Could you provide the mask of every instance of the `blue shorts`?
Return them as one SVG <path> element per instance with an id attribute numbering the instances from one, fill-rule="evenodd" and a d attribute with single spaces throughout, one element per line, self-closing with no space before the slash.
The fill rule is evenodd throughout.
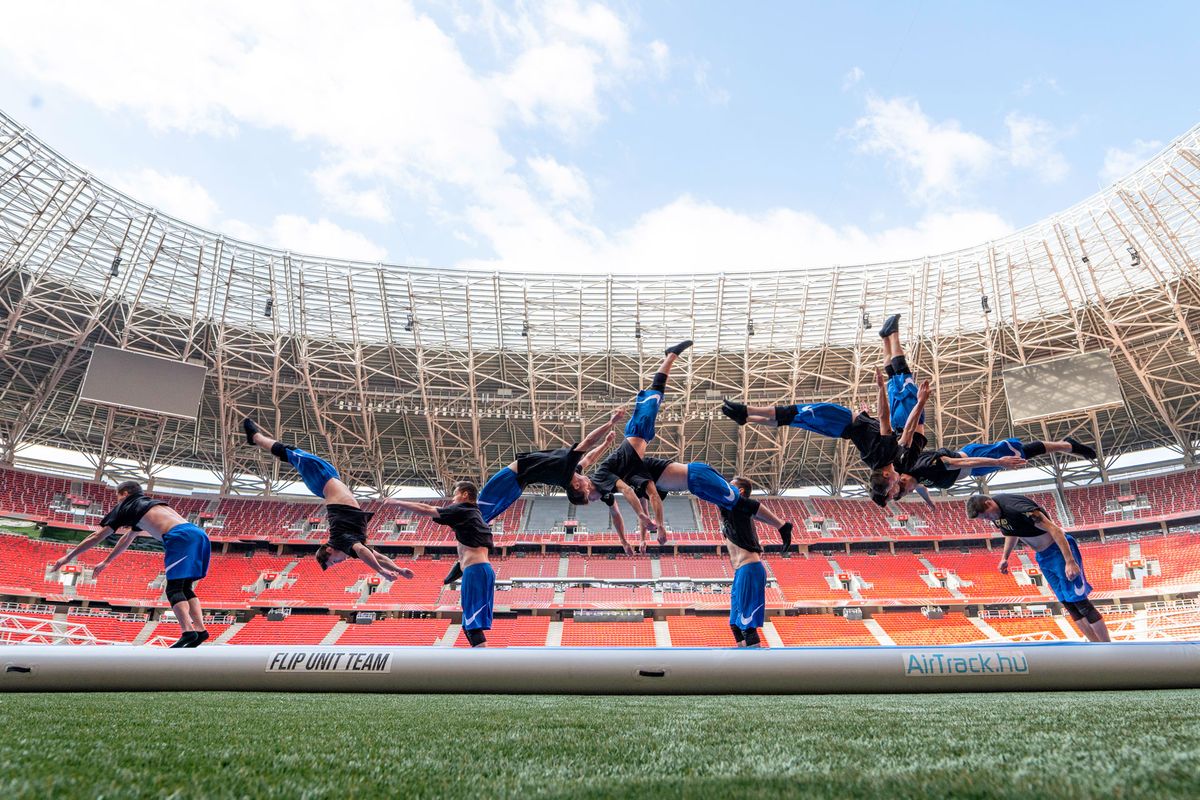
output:
<path id="1" fill-rule="evenodd" d="M 891 376 L 887 382 L 887 394 L 889 402 L 891 426 L 897 434 L 903 430 L 911 413 L 918 401 L 918 385 L 911 373 L 904 373 Z M 924 412 L 919 421 L 924 423 Z"/>
<path id="2" fill-rule="evenodd" d="M 210 540 L 202 529 L 192 523 L 182 523 L 168 530 L 163 536 L 164 560 L 167 579 L 199 579 L 206 576 L 210 557 Z"/>
<path id="3" fill-rule="evenodd" d="M 1057 543 L 1036 553 L 1036 560 L 1048 584 L 1060 602 L 1073 602 L 1087 598 L 1093 588 L 1087 581 L 1082 559 L 1076 540 L 1071 535 L 1066 536 L 1069 548 L 1080 568 L 1080 575 L 1073 583 L 1065 575 L 1065 559 Z"/>
<path id="4" fill-rule="evenodd" d="M 462 630 L 488 630 L 492 627 L 494 594 L 495 573 L 490 563 L 479 563 L 466 568 L 462 574 L 460 602 L 463 614 L 462 623 Z"/>
<path id="5" fill-rule="evenodd" d="M 995 458 L 1014 456 L 1026 457 L 1024 446 L 1018 438 L 1010 438 L 989 444 L 969 444 L 962 448 L 962 452 L 966 457 Z M 993 473 L 999 470 L 999 467 L 989 466 L 972 468 L 970 472 L 970 476 L 979 476 Z"/>
<path id="6" fill-rule="evenodd" d="M 337 470 L 330 464 L 317 456 L 297 448 L 287 450 L 288 461 L 299 473 L 303 482 L 310 492 L 318 497 L 324 497 L 324 488 L 328 481 L 339 477 Z"/>
<path id="7" fill-rule="evenodd" d="M 730 626 L 744 630 L 763 627 L 765 612 L 765 591 L 767 579 L 765 565 L 759 561 L 742 565 L 735 573 L 731 591 Z"/>
<path id="8" fill-rule="evenodd" d="M 508 467 L 504 467 L 490 478 L 478 494 L 477 503 L 483 518 L 487 523 L 499 516 L 522 495 L 522 487 L 514 471 Z"/>
<path id="9" fill-rule="evenodd" d="M 624 430 L 625 437 L 636 437 L 648 442 L 654 441 L 656 429 L 656 420 L 663 396 L 661 391 L 651 389 L 640 391 L 637 396 L 632 414 Z"/>
<path id="10" fill-rule="evenodd" d="M 687 466 L 687 487 L 689 492 L 697 497 L 727 510 L 731 510 L 740 496 L 740 492 L 710 466 L 702 462 L 690 462 Z"/>
<path id="11" fill-rule="evenodd" d="M 796 408 L 797 414 L 789 426 L 800 428 L 832 438 L 840 438 L 855 416 L 851 410 L 838 404 L 821 402 L 808 404 L 798 404 Z"/>

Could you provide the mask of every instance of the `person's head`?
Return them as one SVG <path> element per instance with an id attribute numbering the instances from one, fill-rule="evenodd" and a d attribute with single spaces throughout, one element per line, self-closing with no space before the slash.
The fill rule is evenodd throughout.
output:
<path id="1" fill-rule="evenodd" d="M 736 476 L 730 480 L 730 484 L 736 487 L 743 497 L 750 497 L 753 490 L 753 484 L 751 480 L 743 476 Z"/>
<path id="2" fill-rule="evenodd" d="M 974 494 L 969 497 L 966 506 L 966 514 L 969 519 L 974 519 L 979 518 L 991 521 L 999 519 L 1001 512 L 997 503 L 991 498 L 982 494 Z"/>
<path id="3" fill-rule="evenodd" d="M 566 490 L 569 502 L 574 506 L 586 505 L 593 500 L 599 500 L 599 494 L 595 489 L 590 479 L 579 473 L 575 473 L 572 478 Z"/>
<path id="4" fill-rule="evenodd" d="M 883 468 L 872 470 L 869 481 L 869 488 L 872 501 L 882 508 L 886 508 L 889 499 L 892 493 L 897 476 L 893 467 L 889 465 Z"/>
<path id="5" fill-rule="evenodd" d="M 129 480 L 116 485 L 115 490 L 118 500 L 124 500 L 131 497 L 143 494 L 143 490 L 140 482 Z"/>
<path id="6" fill-rule="evenodd" d="M 456 482 L 454 486 L 453 494 L 452 498 L 455 503 L 469 503 L 473 504 L 477 502 L 478 494 L 478 488 L 473 482 L 464 480 Z"/>
<path id="7" fill-rule="evenodd" d="M 907 474 L 901 473 L 893 485 L 892 492 L 892 500 L 899 500 L 916 489 L 917 483 L 916 479 Z"/>
<path id="8" fill-rule="evenodd" d="M 337 564 L 347 559 L 349 556 L 342 551 L 332 547 L 330 544 L 326 543 L 317 550 L 315 557 L 322 570 L 326 570 L 330 566 Z"/>

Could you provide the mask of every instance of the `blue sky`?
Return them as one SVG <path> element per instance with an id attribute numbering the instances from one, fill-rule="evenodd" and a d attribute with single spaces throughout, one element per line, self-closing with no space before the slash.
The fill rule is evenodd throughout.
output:
<path id="1" fill-rule="evenodd" d="M 1200 5 L 924 3 L 798 4 L 658 3 L 254 4 L 38 3 L 8 9 L 0 38 L 0 107 L 92 173 L 177 216 L 225 233 L 299 251 L 401 263 L 535 270 L 680 271 L 813 266 L 909 257 L 983 242 L 1074 204 L 1133 167 L 1200 120 L 1194 77 L 1200 73 Z"/>

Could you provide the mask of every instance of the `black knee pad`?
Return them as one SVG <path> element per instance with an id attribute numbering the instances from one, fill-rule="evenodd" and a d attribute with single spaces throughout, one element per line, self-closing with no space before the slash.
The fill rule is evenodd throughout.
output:
<path id="1" fill-rule="evenodd" d="M 659 372 L 654 375 L 650 389 L 661 392 L 665 392 L 668 376 L 664 373 Z"/>
<path id="2" fill-rule="evenodd" d="M 1047 454 L 1047 448 L 1043 441 L 1035 441 L 1028 443 L 1023 443 L 1022 446 L 1027 459 L 1035 458 Z"/>
<path id="3" fill-rule="evenodd" d="M 166 584 L 165 590 L 165 594 L 168 601 L 172 606 L 181 602 L 186 602 L 189 598 L 190 587 L 191 581 L 184 579 L 169 579 Z M 194 593 L 190 596 L 194 597 Z"/>
<path id="4" fill-rule="evenodd" d="M 761 502 L 751 498 L 739 495 L 735 502 L 732 510 L 737 513 L 744 514 L 752 517 L 758 514 L 761 506 Z"/>
<path id="5" fill-rule="evenodd" d="M 484 643 L 486 640 L 484 633 L 482 629 L 472 629 L 470 630 L 464 630 L 465 636 L 472 647 L 476 647 Z"/>
<path id="6" fill-rule="evenodd" d="M 734 625 L 730 625 L 731 631 L 736 641 L 740 646 L 744 641 L 745 637 L 744 633 L 741 629 Z"/>
<path id="7" fill-rule="evenodd" d="M 290 463 L 287 456 L 288 447 L 277 441 L 271 446 L 271 452 L 276 458 L 285 463 Z"/>
<path id="8" fill-rule="evenodd" d="M 744 629 L 743 634 L 746 647 L 757 647 L 761 645 L 761 640 L 757 629 L 755 628 Z"/>
<path id="9" fill-rule="evenodd" d="M 1102 615 L 1090 600 L 1085 598 L 1074 603 L 1081 616 L 1086 619 L 1089 623 L 1095 623 L 1101 621 Z"/>
<path id="10" fill-rule="evenodd" d="M 890 367 L 893 373 L 898 375 L 911 374 L 911 370 L 907 362 L 906 357 L 902 354 L 892 358 L 888 366 Z"/>
<path id="11" fill-rule="evenodd" d="M 797 409 L 795 405 L 775 406 L 775 415 L 776 421 L 779 427 L 786 427 L 791 425 L 797 415 Z"/>

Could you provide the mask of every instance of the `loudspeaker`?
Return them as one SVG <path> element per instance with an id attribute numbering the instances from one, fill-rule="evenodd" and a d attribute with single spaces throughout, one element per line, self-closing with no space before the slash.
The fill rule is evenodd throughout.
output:
<path id="1" fill-rule="evenodd" d="M 267 613 L 267 620 L 274 622 L 283 621 L 287 616 L 282 609 L 270 609 Z"/>

